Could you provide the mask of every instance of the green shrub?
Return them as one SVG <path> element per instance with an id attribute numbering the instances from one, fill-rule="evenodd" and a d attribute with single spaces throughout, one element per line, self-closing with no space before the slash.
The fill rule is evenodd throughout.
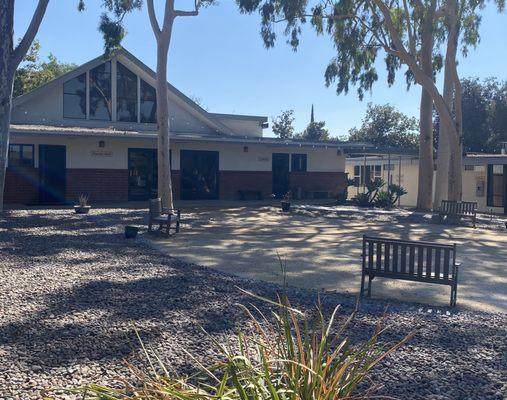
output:
<path id="1" fill-rule="evenodd" d="M 327 322 L 319 305 L 316 320 L 310 320 L 301 312 L 292 308 L 287 300 L 277 301 L 275 305 L 278 311 L 274 312 L 270 320 L 257 309 L 240 306 L 248 315 L 255 328 L 253 333 L 239 332 L 236 337 L 236 346 L 225 346 L 215 341 L 216 348 L 223 356 L 223 361 L 206 367 L 194 359 L 196 368 L 202 372 L 189 378 L 172 376 L 159 358 L 143 348 L 151 366 L 151 371 L 146 372 L 128 364 L 129 371 L 137 378 L 135 382 L 125 383 L 123 389 L 114 389 L 95 385 L 91 385 L 79 390 L 84 399 L 119 400 L 173 400 L 215 399 L 246 400 L 293 400 L 310 399 L 321 400 L 362 399 L 371 398 L 377 388 L 369 383 L 369 375 L 374 367 L 413 335 L 409 335 L 399 343 L 390 347 L 379 345 L 378 339 L 382 330 L 379 325 L 369 341 L 353 346 L 344 334 L 354 317 L 355 311 L 337 330 L 333 329 L 338 306 Z"/>
<path id="2" fill-rule="evenodd" d="M 376 179 L 367 183 L 366 188 L 366 192 L 356 195 L 352 200 L 353 203 L 362 207 L 372 207 L 374 206 L 382 208 L 391 208 L 395 206 L 400 197 L 408 193 L 402 186 L 395 184 L 388 185 L 387 191 L 381 190 L 387 183 L 381 178 L 376 178 Z"/>

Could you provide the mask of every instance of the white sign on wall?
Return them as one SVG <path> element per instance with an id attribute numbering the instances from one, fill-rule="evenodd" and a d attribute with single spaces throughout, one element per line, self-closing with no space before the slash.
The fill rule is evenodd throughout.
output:
<path id="1" fill-rule="evenodd" d="M 104 150 L 92 150 L 90 153 L 92 157 L 111 157 L 113 156 L 113 152 L 112 151 Z"/>

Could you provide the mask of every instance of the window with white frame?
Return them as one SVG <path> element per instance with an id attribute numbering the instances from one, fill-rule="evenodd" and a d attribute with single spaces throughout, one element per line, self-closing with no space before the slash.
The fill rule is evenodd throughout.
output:
<path id="1" fill-rule="evenodd" d="M 139 77 L 120 62 L 116 62 L 116 77 L 112 76 L 114 62 L 107 61 L 74 78 L 63 83 L 63 118 L 78 119 L 88 119 L 108 121 L 112 120 L 113 115 L 112 110 L 116 106 L 116 121 L 125 122 L 156 123 L 156 89 Z M 113 79 L 116 83 L 116 97 L 114 100 L 112 87 Z"/>

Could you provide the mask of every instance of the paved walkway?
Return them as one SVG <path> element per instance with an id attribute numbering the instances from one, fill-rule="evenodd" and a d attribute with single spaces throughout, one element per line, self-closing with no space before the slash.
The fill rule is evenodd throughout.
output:
<path id="1" fill-rule="evenodd" d="M 281 283 L 282 279 L 280 264 L 277 258 L 278 253 L 284 261 L 290 285 L 352 293 L 358 293 L 360 281 L 360 260 L 361 238 L 363 234 L 375 235 L 413 240 L 456 242 L 458 246 L 458 261 L 462 262 L 459 273 L 458 306 L 487 311 L 507 313 L 507 234 L 503 232 L 445 225 L 382 221 L 334 216 L 310 216 L 290 214 L 283 214 L 273 207 L 261 207 L 200 211 L 192 215 L 191 227 L 183 227 L 181 233 L 168 239 L 158 238 L 154 241 L 166 254 L 243 277 Z M 373 297 L 414 301 L 435 305 L 448 305 L 450 290 L 447 286 L 388 280 L 377 278 L 372 285 Z"/>

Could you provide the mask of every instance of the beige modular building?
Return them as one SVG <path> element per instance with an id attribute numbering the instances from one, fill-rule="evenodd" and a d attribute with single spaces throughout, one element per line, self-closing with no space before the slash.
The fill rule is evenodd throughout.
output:
<path id="1" fill-rule="evenodd" d="M 101 56 L 50 82 L 13 100 L 11 135 L 4 202 L 22 204 L 63 204 L 75 202 L 80 194 L 86 194 L 93 203 L 108 202 L 144 201 L 157 195 L 157 142 L 155 73 L 128 51 L 122 49 L 109 59 Z M 332 198 L 345 191 L 346 183 L 344 151 L 353 144 L 341 142 L 310 142 L 302 140 L 284 140 L 262 136 L 268 119 L 262 116 L 210 113 L 168 83 L 171 133 L 171 162 L 174 198 L 184 200 L 219 200 L 262 199 L 282 196 L 289 191 L 307 199 Z"/>
<path id="2" fill-rule="evenodd" d="M 507 214 L 507 156 L 504 151 L 500 154 L 467 154 L 463 159 L 463 200 L 477 202 L 478 210 L 486 213 Z M 349 178 L 354 179 L 356 184 L 348 188 L 348 196 L 351 200 L 355 195 L 364 191 L 364 180 L 374 179 L 378 177 L 404 187 L 408 193 L 400 198 L 401 206 L 412 207 L 416 205 L 417 198 L 419 162 L 417 157 L 411 156 L 384 156 L 375 156 L 347 158 L 346 163 L 346 172 Z"/>

